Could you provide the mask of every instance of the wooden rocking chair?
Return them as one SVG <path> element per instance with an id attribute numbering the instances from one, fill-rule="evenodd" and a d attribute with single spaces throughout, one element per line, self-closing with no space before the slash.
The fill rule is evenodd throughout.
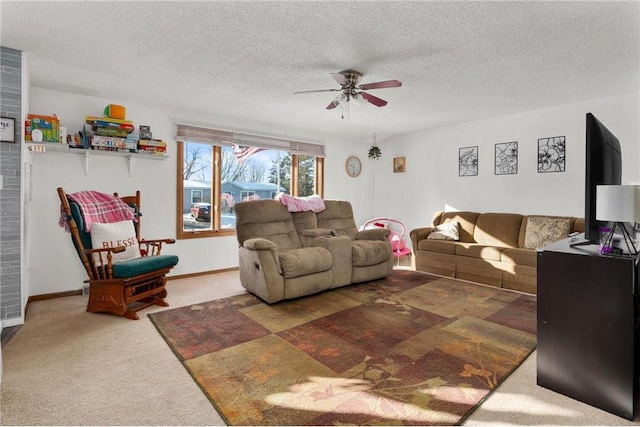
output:
<path id="1" fill-rule="evenodd" d="M 74 246 L 89 277 L 85 282 L 89 284 L 89 299 L 87 305 L 87 312 L 105 312 L 135 320 L 139 319 L 136 312 L 152 305 L 168 306 L 164 299 L 167 295 L 166 286 L 166 275 L 178 262 L 178 257 L 174 255 L 161 255 L 163 243 L 171 244 L 176 243 L 174 239 L 145 240 L 140 238 L 140 191 L 134 196 L 119 197 L 117 193 L 113 194 L 133 208 L 137 219 L 132 225 L 135 229 L 135 235 L 140 248 L 141 257 L 113 263 L 113 254 L 124 252 L 127 247 L 123 246 L 100 248 L 92 248 L 91 234 L 86 232 L 84 219 L 78 204 L 69 198 L 62 188 L 57 189 L 62 206 L 63 215 L 68 224 Z"/>

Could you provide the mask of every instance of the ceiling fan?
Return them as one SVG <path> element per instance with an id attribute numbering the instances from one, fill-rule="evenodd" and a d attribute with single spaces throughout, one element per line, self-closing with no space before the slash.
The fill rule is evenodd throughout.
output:
<path id="1" fill-rule="evenodd" d="M 402 82 L 395 80 L 389 80 L 359 85 L 358 84 L 363 74 L 354 70 L 344 70 L 337 73 L 330 73 L 330 76 L 341 86 L 340 89 L 326 89 L 302 91 L 293 92 L 294 94 L 324 92 L 340 92 L 336 98 L 325 108 L 328 109 L 335 109 L 339 104 L 347 103 L 351 100 L 357 103 L 363 100 L 378 107 L 382 107 L 387 105 L 387 101 L 363 91 L 374 89 L 390 88 L 402 86 Z"/>

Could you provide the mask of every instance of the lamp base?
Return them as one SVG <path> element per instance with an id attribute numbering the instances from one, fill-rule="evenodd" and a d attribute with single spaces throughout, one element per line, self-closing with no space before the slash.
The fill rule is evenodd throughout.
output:
<path id="1" fill-rule="evenodd" d="M 634 238 L 622 223 L 618 222 L 614 222 L 612 227 L 605 239 L 599 252 L 603 255 L 622 255 L 622 248 L 613 248 L 613 242 L 614 234 L 616 229 L 621 229 L 623 237 L 629 254 L 636 256 L 639 253 L 634 243 Z"/>

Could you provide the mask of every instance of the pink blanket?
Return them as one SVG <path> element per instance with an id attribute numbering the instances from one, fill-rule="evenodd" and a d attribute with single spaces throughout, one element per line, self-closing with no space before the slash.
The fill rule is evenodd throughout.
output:
<path id="1" fill-rule="evenodd" d="M 288 195 L 284 193 L 278 193 L 274 199 L 279 201 L 286 207 L 289 212 L 298 212 L 307 211 L 320 212 L 326 209 L 323 199 L 316 195 L 305 197 L 296 197 Z"/>
<path id="2" fill-rule="evenodd" d="M 85 226 L 85 232 L 90 232 L 91 226 L 94 222 L 105 223 L 110 223 L 128 220 L 137 221 L 134 214 L 134 209 L 129 206 L 117 197 L 107 194 L 94 191 L 83 191 L 66 195 L 70 200 L 78 204 Z M 59 223 L 66 231 L 70 231 L 68 225 L 64 212 L 61 208 L 61 217 Z"/>

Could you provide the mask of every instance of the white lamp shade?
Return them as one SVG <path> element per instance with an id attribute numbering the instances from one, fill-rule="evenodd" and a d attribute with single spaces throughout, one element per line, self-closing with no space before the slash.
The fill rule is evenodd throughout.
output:
<path id="1" fill-rule="evenodd" d="M 598 185 L 596 191 L 596 219 L 601 221 L 622 222 L 640 222 L 640 186 L 632 185 Z"/>

